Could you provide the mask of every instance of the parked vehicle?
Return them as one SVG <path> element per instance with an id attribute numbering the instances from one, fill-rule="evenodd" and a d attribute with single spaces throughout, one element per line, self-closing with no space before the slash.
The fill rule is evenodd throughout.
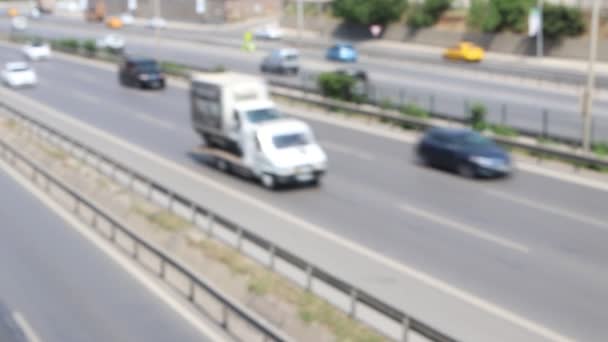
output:
<path id="1" fill-rule="evenodd" d="M 222 170 L 234 170 L 248 175 L 260 180 L 265 187 L 272 189 L 282 184 L 297 183 L 309 183 L 318 184 L 327 167 L 327 158 L 323 150 L 316 142 L 313 132 L 307 124 L 299 120 L 287 118 L 279 113 L 270 99 L 265 81 L 260 78 L 229 72 L 222 73 L 204 73 L 193 75 L 191 83 L 191 104 L 193 129 L 203 138 L 205 145 L 199 150 Z"/>
<path id="2" fill-rule="evenodd" d="M 96 40 L 96 44 L 97 48 L 102 49 L 109 49 L 115 52 L 120 52 L 124 51 L 126 43 L 125 39 L 121 36 L 114 34 L 110 34 Z"/>
<path id="3" fill-rule="evenodd" d="M 46 60 L 51 57 L 51 49 L 49 44 L 45 42 L 41 41 L 35 41 L 25 45 L 22 49 L 24 56 L 28 59 L 32 61 Z"/>
<path id="4" fill-rule="evenodd" d="M 266 25 L 266 26 L 259 28 L 254 32 L 254 36 L 256 39 L 271 40 L 277 40 L 281 39 L 284 35 L 283 31 L 276 25 Z"/>
<path id="5" fill-rule="evenodd" d="M 490 139 L 485 137 L 474 131 L 467 129 L 441 128 L 433 128 L 428 131 L 416 147 L 416 153 L 419 160 L 424 164 L 456 172 L 464 177 L 470 178 L 479 177 L 504 176 L 511 173 L 511 159 L 507 152 Z"/>
<path id="6" fill-rule="evenodd" d="M 119 17 L 115 16 L 111 16 L 107 18 L 105 23 L 108 28 L 115 29 L 119 29 L 123 27 L 123 23 L 122 21 Z"/>
<path id="7" fill-rule="evenodd" d="M 328 49 L 326 55 L 327 59 L 336 61 L 345 62 L 356 62 L 358 58 L 358 54 L 354 46 L 350 44 L 343 43 L 339 43 L 334 45 Z"/>
<path id="8" fill-rule="evenodd" d="M 1 75 L 3 83 L 8 86 L 12 88 L 31 86 L 35 86 L 37 83 L 37 78 L 36 74 L 34 70 L 28 63 L 24 62 L 10 62 L 6 63 Z"/>
<path id="9" fill-rule="evenodd" d="M 134 24 L 135 20 L 135 19 L 132 14 L 128 13 L 123 13 L 120 17 L 121 20 L 124 26 L 130 26 Z"/>
<path id="10" fill-rule="evenodd" d="M 103 22 L 106 15 L 106 6 L 104 0 L 87 0 L 87 6 L 85 10 L 85 16 L 86 20 L 91 21 L 96 21 Z"/>
<path id="11" fill-rule="evenodd" d="M 260 68 L 262 72 L 269 72 L 297 74 L 299 71 L 299 54 L 298 50 L 289 48 L 285 48 L 279 49 L 272 50 L 268 56 L 264 58 L 261 64 Z"/>
<path id="12" fill-rule="evenodd" d="M 468 62 L 478 62 L 482 61 L 485 55 L 484 49 L 470 42 L 460 42 L 460 43 L 452 47 L 446 49 L 443 55 L 446 59 L 467 61 Z"/>
<path id="13" fill-rule="evenodd" d="M 164 29 L 167 27 L 167 23 L 166 22 L 163 18 L 159 17 L 152 17 L 146 22 L 146 26 L 147 28 L 156 29 Z"/>
<path id="14" fill-rule="evenodd" d="M 119 80 L 122 85 L 133 86 L 140 88 L 148 88 L 163 89 L 165 86 L 165 77 L 161 70 L 159 63 L 154 59 L 142 57 L 125 57 L 120 65 L 119 72 Z"/>

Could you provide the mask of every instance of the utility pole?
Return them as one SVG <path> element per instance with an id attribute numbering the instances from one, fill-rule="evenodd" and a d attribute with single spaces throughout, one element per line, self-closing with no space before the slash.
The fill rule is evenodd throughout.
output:
<path id="1" fill-rule="evenodd" d="M 299 43 L 301 44 L 302 42 L 302 38 L 304 21 L 303 0 L 297 0 L 297 29 L 298 33 L 297 34 Z"/>
<path id="2" fill-rule="evenodd" d="M 544 48 L 543 19 L 543 0 L 537 0 L 537 9 L 539 17 L 539 27 L 536 38 L 537 57 L 539 58 L 543 57 L 544 52 Z"/>
<path id="3" fill-rule="evenodd" d="M 598 32 L 599 30 L 599 15 L 601 4 L 601 0 L 594 0 L 592 12 L 592 16 L 590 42 L 589 57 L 587 79 L 586 86 L 583 93 L 582 102 L 583 134 L 583 149 L 586 151 L 590 151 L 591 144 L 592 114 L 593 95 L 595 88 L 595 65 L 597 57 Z"/>
<path id="4" fill-rule="evenodd" d="M 154 29 L 155 29 L 155 57 L 158 59 L 160 48 L 160 23 L 161 13 L 160 0 L 154 0 L 154 14 L 155 20 L 157 20 L 160 22 L 157 22 Z"/>

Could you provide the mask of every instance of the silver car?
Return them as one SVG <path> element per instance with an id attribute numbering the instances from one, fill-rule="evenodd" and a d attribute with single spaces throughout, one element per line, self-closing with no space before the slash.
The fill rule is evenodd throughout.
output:
<path id="1" fill-rule="evenodd" d="M 285 74 L 297 74 L 299 71 L 299 53 L 296 49 L 288 48 L 284 48 L 282 49 L 278 49 L 272 50 L 270 54 L 266 57 L 263 60 L 260 68 L 262 72 L 272 72 Z"/>

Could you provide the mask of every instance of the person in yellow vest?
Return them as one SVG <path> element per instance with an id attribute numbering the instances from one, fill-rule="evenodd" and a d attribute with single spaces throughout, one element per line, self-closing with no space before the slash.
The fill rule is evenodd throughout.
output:
<path id="1" fill-rule="evenodd" d="M 246 32 L 245 32 L 243 40 L 243 50 L 250 52 L 256 51 L 255 50 L 256 48 L 252 32 L 248 31 Z"/>

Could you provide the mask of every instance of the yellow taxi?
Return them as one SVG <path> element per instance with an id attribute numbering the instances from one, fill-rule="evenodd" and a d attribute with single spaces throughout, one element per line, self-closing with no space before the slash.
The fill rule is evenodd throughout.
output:
<path id="1" fill-rule="evenodd" d="M 7 11 L 8 16 L 11 17 L 15 17 L 19 15 L 17 14 L 19 14 L 17 9 L 15 8 L 9 8 Z"/>
<path id="2" fill-rule="evenodd" d="M 461 42 L 454 46 L 446 49 L 443 55 L 444 58 L 454 60 L 460 60 L 470 62 L 478 62 L 482 61 L 485 55 L 484 49 L 478 46 L 471 42 L 465 42 Z"/>
<path id="3" fill-rule="evenodd" d="M 106 25 L 108 28 L 115 29 L 119 29 L 123 27 L 123 23 L 121 19 L 117 17 L 113 16 L 109 17 L 108 17 L 106 21 Z"/>

